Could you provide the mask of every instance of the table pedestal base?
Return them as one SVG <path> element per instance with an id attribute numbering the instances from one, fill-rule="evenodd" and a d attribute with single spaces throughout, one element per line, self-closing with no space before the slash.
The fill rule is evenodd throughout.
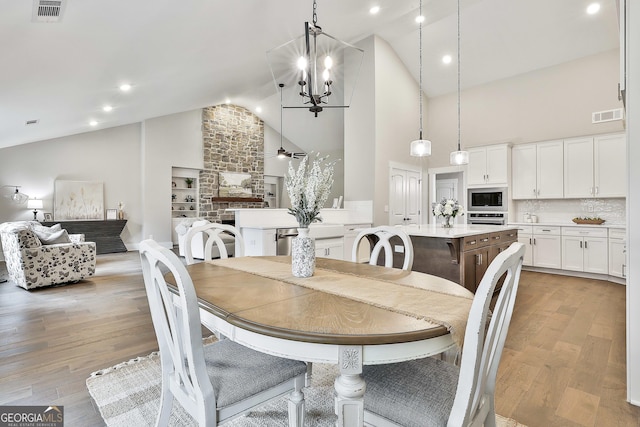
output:
<path id="1" fill-rule="evenodd" d="M 340 346 L 339 359 L 340 374 L 333 384 L 336 392 L 335 401 L 335 412 L 338 417 L 336 426 L 340 427 L 345 426 L 362 426 L 364 422 L 364 410 L 363 399 L 366 389 L 366 385 L 364 380 L 361 375 L 362 371 L 362 347 L 358 346 Z"/>

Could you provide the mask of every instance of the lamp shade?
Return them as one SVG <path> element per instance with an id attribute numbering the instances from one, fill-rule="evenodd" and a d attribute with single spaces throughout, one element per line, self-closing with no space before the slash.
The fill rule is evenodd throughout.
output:
<path id="1" fill-rule="evenodd" d="M 418 139 L 411 142 L 410 147 L 410 155 L 416 157 L 423 157 L 431 155 L 431 140 Z"/>
<path id="2" fill-rule="evenodd" d="M 27 208 L 32 209 L 42 209 L 43 207 L 43 201 L 40 199 L 29 199 L 27 203 Z"/>
<path id="3" fill-rule="evenodd" d="M 469 163 L 469 152 L 467 151 L 463 151 L 459 150 L 457 151 L 451 152 L 450 157 L 450 164 L 453 165 L 465 165 Z"/>

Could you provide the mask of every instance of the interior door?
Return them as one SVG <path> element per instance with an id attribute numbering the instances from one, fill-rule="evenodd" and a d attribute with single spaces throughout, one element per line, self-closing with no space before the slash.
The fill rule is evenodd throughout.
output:
<path id="1" fill-rule="evenodd" d="M 399 225 L 420 224 L 421 188 L 421 176 L 420 172 L 408 170 L 392 167 L 390 171 L 389 220 L 390 225 Z"/>

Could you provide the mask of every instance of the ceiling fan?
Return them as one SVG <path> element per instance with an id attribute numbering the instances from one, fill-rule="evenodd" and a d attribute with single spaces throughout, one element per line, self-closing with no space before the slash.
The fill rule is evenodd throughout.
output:
<path id="1" fill-rule="evenodd" d="M 287 151 L 281 146 L 277 151 L 277 157 L 281 159 L 287 158 L 291 158 L 298 159 L 305 157 L 307 154 L 303 152 L 291 152 Z"/>

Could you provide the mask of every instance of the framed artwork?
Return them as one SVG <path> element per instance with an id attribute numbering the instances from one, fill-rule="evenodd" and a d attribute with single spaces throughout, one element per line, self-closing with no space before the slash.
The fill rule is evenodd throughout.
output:
<path id="1" fill-rule="evenodd" d="M 44 221 L 47 222 L 53 221 L 53 217 L 52 213 L 45 212 L 43 215 L 44 215 Z"/>
<path id="2" fill-rule="evenodd" d="M 251 175 L 245 173 L 223 172 L 219 172 L 219 197 L 228 197 L 249 198 L 253 197 L 251 185 Z"/>
<path id="3" fill-rule="evenodd" d="M 56 221 L 73 220 L 104 220 L 103 182 L 83 181 L 76 181 L 56 180 L 54 191 L 54 217 Z"/>
<path id="4" fill-rule="evenodd" d="M 117 218 L 117 209 L 107 209 L 106 212 L 106 219 L 109 220 L 116 220 Z"/>

